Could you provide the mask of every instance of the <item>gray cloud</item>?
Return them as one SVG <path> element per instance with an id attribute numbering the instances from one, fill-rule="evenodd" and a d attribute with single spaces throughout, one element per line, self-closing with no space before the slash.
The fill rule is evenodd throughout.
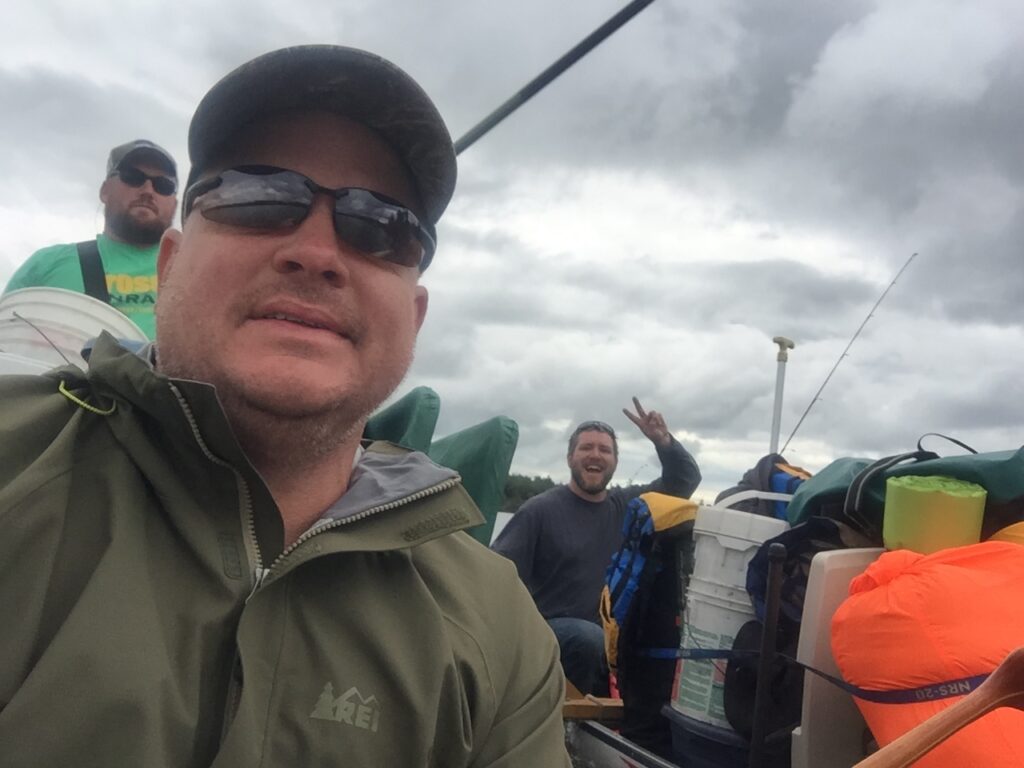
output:
<path id="1" fill-rule="evenodd" d="M 34 68 L 23 71 L 0 70 L 0 99 L 5 105 L 5 119 L 0 122 L 0 142 L 11 150 L 0 155 L 0 171 L 9 185 L 16 185 L 41 199 L 59 204 L 95 198 L 104 173 L 107 155 L 112 146 L 135 138 L 146 137 L 173 149 L 177 131 L 168 128 L 178 124 L 180 118 L 167 110 L 159 100 L 142 91 L 111 85 L 95 84 L 84 76 Z M 116 126 L 111 125 L 111 116 L 118 118 Z"/>
<path id="2" fill-rule="evenodd" d="M 707 486 L 728 486 L 767 445 L 775 376 L 774 334 L 797 340 L 787 372 L 784 439 L 882 290 L 911 252 L 920 254 L 868 324 L 794 438 L 790 457 L 814 468 L 836 454 L 880 455 L 908 449 L 922 432 L 948 430 L 989 451 L 1018 443 L 1024 276 L 1024 144 L 1017 138 L 1024 114 L 1024 13 L 1016 0 L 811 3 L 659 0 L 461 157 L 459 190 L 440 228 L 440 254 L 425 277 L 432 303 L 408 383 L 434 385 L 444 400 L 439 435 L 504 412 L 521 424 L 517 470 L 564 473 L 565 438 L 574 422 L 595 416 L 613 422 L 625 437 L 620 479 L 653 475 L 654 453 L 619 412 L 634 394 L 659 411 L 707 463 Z M 302 42 L 336 42 L 370 48 L 396 61 L 421 81 L 459 136 L 622 6 L 619 0 L 574 4 L 476 2 L 291 4 L 260 1 L 126 12 L 95 4 L 72 11 L 44 4 L 0 34 L 0 98 L 3 102 L 0 210 L 0 283 L 25 251 L 53 240 L 53 220 L 92 222 L 99 176 L 110 145 L 147 135 L 183 157 L 188 116 L 205 89 L 236 64 L 266 49 Z"/>

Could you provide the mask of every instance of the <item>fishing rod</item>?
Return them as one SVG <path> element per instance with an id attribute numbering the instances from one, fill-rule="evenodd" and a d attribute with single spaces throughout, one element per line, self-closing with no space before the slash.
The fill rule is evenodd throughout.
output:
<path id="1" fill-rule="evenodd" d="M 820 398 L 822 392 L 843 360 L 848 354 L 850 349 L 889 292 L 893 288 L 900 277 L 919 253 L 913 252 L 882 293 L 853 335 L 798 421 L 782 449 L 783 454 L 786 449 L 814 405 Z"/>
<path id="2" fill-rule="evenodd" d="M 654 1 L 652 0 L 634 0 L 599 27 L 471 129 L 454 143 L 456 156 L 469 147 L 599 44 Z"/>

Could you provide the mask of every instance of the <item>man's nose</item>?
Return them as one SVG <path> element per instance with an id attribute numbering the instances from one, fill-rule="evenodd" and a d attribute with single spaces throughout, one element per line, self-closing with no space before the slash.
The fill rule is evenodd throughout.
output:
<path id="1" fill-rule="evenodd" d="M 308 216 L 300 223 L 275 252 L 273 262 L 275 269 L 282 273 L 294 273 L 305 272 L 312 276 L 320 276 L 333 286 L 343 286 L 348 280 L 350 255 L 346 252 L 346 248 L 340 241 L 334 228 L 333 215 L 333 200 L 325 195 L 317 195 Z"/>

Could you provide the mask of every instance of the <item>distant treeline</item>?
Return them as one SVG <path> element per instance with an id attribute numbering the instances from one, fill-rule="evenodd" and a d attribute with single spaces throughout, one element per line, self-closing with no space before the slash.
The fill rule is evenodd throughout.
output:
<path id="1" fill-rule="evenodd" d="M 510 474 L 507 480 L 505 488 L 505 496 L 502 511 L 515 512 L 523 502 L 535 495 L 553 487 L 555 483 L 550 477 L 544 476 L 529 477 L 524 475 Z"/>

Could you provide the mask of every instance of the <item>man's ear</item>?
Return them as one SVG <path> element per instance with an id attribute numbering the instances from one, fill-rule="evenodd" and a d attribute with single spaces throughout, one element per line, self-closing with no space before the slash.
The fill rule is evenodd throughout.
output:
<path id="1" fill-rule="evenodd" d="M 160 241 L 157 262 L 158 283 L 163 283 L 171 268 L 171 264 L 176 256 L 181 245 L 182 233 L 174 228 L 168 228 L 163 234 Z"/>
<path id="2" fill-rule="evenodd" d="M 426 315 L 428 304 L 428 293 L 426 287 L 420 285 L 416 285 L 414 299 L 416 316 L 415 320 L 417 333 L 418 333 L 424 321 Z"/>
<path id="3" fill-rule="evenodd" d="M 110 178 L 104 181 L 99 189 L 99 198 L 102 203 L 106 205 L 108 201 Z"/>

